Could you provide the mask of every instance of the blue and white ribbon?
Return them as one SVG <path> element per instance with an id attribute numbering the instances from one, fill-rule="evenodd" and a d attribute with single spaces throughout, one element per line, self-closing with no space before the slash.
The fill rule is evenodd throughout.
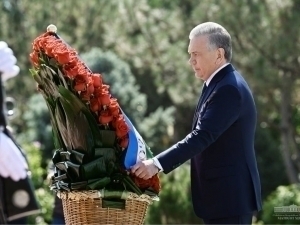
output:
<path id="1" fill-rule="evenodd" d="M 128 132 L 129 138 L 129 143 L 126 152 L 124 161 L 124 165 L 126 169 L 129 169 L 138 162 L 146 159 L 147 157 L 147 150 L 146 145 L 143 139 L 130 120 L 125 114 L 123 111 L 123 114 L 126 122 L 129 127 L 129 134 Z"/>

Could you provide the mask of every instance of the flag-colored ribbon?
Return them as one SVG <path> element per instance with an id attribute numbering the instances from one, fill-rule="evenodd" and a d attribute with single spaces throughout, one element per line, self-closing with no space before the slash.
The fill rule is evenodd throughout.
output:
<path id="1" fill-rule="evenodd" d="M 126 169 L 129 169 L 138 162 L 146 159 L 148 154 L 147 153 L 147 147 L 143 139 L 130 120 L 125 114 L 126 113 L 122 112 L 124 116 L 126 122 L 129 127 L 129 134 L 128 132 L 129 138 L 129 143 L 127 148 L 125 157 L 124 161 L 124 165 Z"/>

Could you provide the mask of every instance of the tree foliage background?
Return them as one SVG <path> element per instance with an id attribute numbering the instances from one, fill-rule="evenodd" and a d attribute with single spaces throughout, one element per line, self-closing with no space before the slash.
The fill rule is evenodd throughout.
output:
<path id="1" fill-rule="evenodd" d="M 49 119 L 43 100 L 37 92 L 35 84 L 28 71 L 31 67 L 28 56 L 31 50 L 31 43 L 35 37 L 44 32 L 48 24 L 56 24 L 59 35 L 80 53 L 82 57 L 92 69 L 103 73 L 105 82 L 110 83 L 113 93 L 120 99 L 121 105 L 134 122 L 154 152 L 158 153 L 184 137 L 190 132 L 193 113 L 201 87 L 201 81 L 197 81 L 188 65 L 188 34 L 193 27 L 201 22 L 212 21 L 222 24 L 230 33 L 233 41 L 233 64 L 247 79 L 255 97 L 258 111 L 258 120 L 255 146 L 262 183 L 262 194 L 264 199 L 280 185 L 294 184 L 299 182 L 300 163 L 300 94 L 299 57 L 300 43 L 299 39 L 300 1 L 296 0 L 163 0 L 93 0 L 85 1 L 75 0 L 71 1 L 47 0 L 0 0 L 0 39 L 6 41 L 16 54 L 21 71 L 19 76 L 8 81 L 6 85 L 7 95 L 15 98 L 16 104 L 15 113 L 10 122 L 21 145 L 41 143 L 35 153 L 41 155 L 40 165 L 43 170 L 41 178 L 46 179 L 47 173 L 46 167 L 51 157 L 53 149 Z M 162 175 L 163 189 L 160 202 L 151 207 L 148 223 L 200 223 L 193 214 L 189 196 L 189 171 L 183 167 L 169 175 Z M 183 210 L 188 211 L 185 217 L 178 217 Z M 35 182 L 37 189 L 45 186 L 39 182 Z M 265 218 L 259 215 L 258 219 Z"/>

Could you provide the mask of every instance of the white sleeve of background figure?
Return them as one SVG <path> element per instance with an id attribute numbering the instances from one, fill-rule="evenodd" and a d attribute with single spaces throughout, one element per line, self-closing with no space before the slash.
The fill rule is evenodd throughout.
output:
<path id="1" fill-rule="evenodd" d="M 18 148 L 15 144 L 7 135 L 2 132 L 0 134 L 0 175 L 5 178 L 10 177 L 12 180 L 17 181 L 26 178 L 27 174 L 28 166 L 24 156 L 22 154 Z"/>
<path id="2" fill-rule="evenodd" d="M 26 161 L 19 149 L 11 139 L 5 134 L 0 129 L 0 176 L 5 178 L 9 177 L 15 181 L 26 178 L 27 174 L 28 166 Z M 7 80 L 17 75 L 20 71 L 19 67 L 15 65 L 17 60 L 12 51 L 4 41 L 0 41 L 0 71 L 3 84 Z"/>
<path id="3" fill-rule="evenodd" d="M 15 57 L 11 48 L 9 48 L 6 42 L 0 41 L 0 72 L 2 75 L 2 81 L 3 83 L 7 80 L 19 74 L 20 68 L 16 65 L 15 65 L 17 61 L 16 57 Z"/>

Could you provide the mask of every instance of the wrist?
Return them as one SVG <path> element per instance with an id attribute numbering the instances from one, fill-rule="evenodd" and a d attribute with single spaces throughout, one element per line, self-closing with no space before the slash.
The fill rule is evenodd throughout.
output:
<path id="1" fill-rule="evenodd" d="M 162 169 L 162 168 L 158 160 L 156 159 L 158 158 L 153 157 L 155 158 L 152 158 L 153 163 L 158 170 L 158 172 L 157 173 L 163 170 Z"/>

